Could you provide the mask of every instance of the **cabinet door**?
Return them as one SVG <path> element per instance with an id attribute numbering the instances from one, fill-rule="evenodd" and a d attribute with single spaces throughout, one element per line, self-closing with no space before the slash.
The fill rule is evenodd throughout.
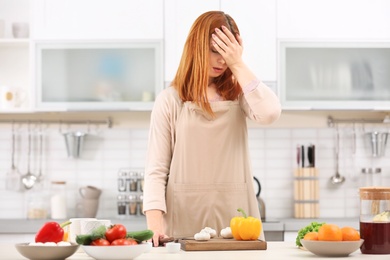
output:
<path id="1" fill-rule="evenodd" d="M 162 75 L 162 40 L 150 41 L 130 41 L 126 42 L 112 41 L 93 42 L 87 41 L 38 41 L 36 47 L 36 110 L 89 110 L 93 109 L 110 110 L 150 110 L 156 93 L 163 88 Z"/>
<path id="2" fill-rule="evenodd" d="M 165 80 L 169 83 L 174 77 L 181 58 L 183 47 L 192 24 L 198 16 L 207 11 L 216 10 L 220 10 L 219 0 L 201 0 L 193 1 L 171 0 L 165 0 L 165 28 L 164 32 L 165 44 Z"/>
<path id="3" fill-rule="evenodd" d="M 304 107 L 308 109 L 366 109 L 389 110 L 390 91 L 389 87 L 390 77 L 388 73 L 390 66 L 390 43 L 384 42 L 321 42 L 315 41 L 309 42 L 288 41 L 281 42 L 280 63 L 280 78 L 279 83 L 282 102 L 285 108 L 293 108 Z"/>
<path id="4" fill-rule="evenodd" d="M 140 1 L 134 0 L 101 0 L 97 1 L 93 0 L 59 0 L 55 1 L 49 0 L 35 0 L 33 9 L 34 29 L 34 34 L 37 39 L 53 38 L 64 39 L 162 39 L 163 35 L 163 0 L 144 0 Z"/>
<path id="5" fill-rule="evenodd" d="M 278 38 L 326 38 L 349 39 L 385 39 L 390 37 L 390 17 L 389 13 L 390 7 L 390 1 L 384 0 L 319 0 L 315 1 L 309 0 L 277 0 L 277 12 Z"/>
<path id="6" fill-rule="evenodd" d="M 275 17 L 276 13 L 276 3 L 272 0 L 261 0 L 257 1 L 249 0 L 236 1 L 222 0 L 221 3 L 221 10 L 229 14 L 236 22 L 240 30 L 240 33 L 243 39 L 243 45 L 244 49 L 243 58 L 258 78 L 264 81 L 276 81 L 276 21 Z"/>

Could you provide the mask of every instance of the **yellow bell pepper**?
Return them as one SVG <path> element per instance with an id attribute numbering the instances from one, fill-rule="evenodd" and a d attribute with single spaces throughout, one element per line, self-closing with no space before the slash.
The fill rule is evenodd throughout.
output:
<path id="1" fill-rule="evenodd" d="M 245 213 L 243 209 L 239 208 L 237 211 L 242 213 L 243 217 L 233 217 L 230 222 L 230 226 L 232 233 L 233 237 L 237 240 L 254 240 L 258 239 L 259 236 L 262 228 L 262 224 L 260 220 L 260 219 L 249 216 Z"/>

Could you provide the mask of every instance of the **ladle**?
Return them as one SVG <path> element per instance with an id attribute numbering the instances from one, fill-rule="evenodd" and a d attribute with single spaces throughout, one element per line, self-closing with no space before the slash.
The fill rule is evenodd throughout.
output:
<path id="1" fill-rule="evenodd" d="M 28 128 L 28 143 L 27 166 L 27 173 L 23 176 L 22 181 L 26 189 L 31 189 L 34 185 L 37 179 L 37 177 L 33 174 L 31 173 L 30 168 L 30 164 L 31 146 L 31 136 L 30 125 Z"/>
<path id="2" fill-rule="evenodd" d="M 41 127 L 39 134 L 39 151 L 38 168 L 38 173 L 37 180 L 35 181 L 39 182 L 43 181 L 42 167 L 43 153 L 43 134 L 42 129 Z"/>
<path id="3" fill-rule="evenodd" d="M 11 160 L 11 167 L 7 174 L 7 178 L 6 185 L 7 189 L 15 191 L 19 191 L 21 187 L 21 175 L 17 167 L 16 168 L 14 157 L 15 159 L 15 133 L 14 124 L 12 124 L 12 141 Z"/>
<path id="4" fill-rule="evenodd" d="M 345 181 L 345 177 L 341 176 L 339 172 L 339 150 L 340 146 L 339 135 L 339 131 L 337 127 L 336 128 L 336 146 L 335 150 L 336 156 L 336 174 L 330 178 L 331 183 L 336 185 L 339 184 L 343 183 Z"/>

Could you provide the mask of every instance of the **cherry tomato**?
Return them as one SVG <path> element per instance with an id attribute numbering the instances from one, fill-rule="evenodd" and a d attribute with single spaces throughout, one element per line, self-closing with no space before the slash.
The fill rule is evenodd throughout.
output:
<path id="1" fill-rule="evenodd" d="M 111 245 L 114 246 L 123 246 L 132 245 L 136 245 L 138 244 L 134 239 L 128 238 L 130 239 L 117 239 L 111 242 Z"/>
<path id="2" fill-rule="evenodd" d="M 108 240 L 101 238 L 99 239 L 95 239 L 97 240 L 92 241 L 91 245 L 96 246 L 110 246 L 110 242 Z"/>
<path id="3" fill-rule="evenodd" d="M 121 239 L 126 238 L 127 231 L 124 225 L 120 224 L 115 224 L 111 226 L 110 226 L 105 233 L 105 236 L 106 238 L 110 243 L 117 239 Z"/>

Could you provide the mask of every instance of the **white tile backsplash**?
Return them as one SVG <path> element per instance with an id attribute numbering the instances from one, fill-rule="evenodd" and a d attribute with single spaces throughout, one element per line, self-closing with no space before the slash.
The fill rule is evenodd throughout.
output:
<path id="1" fill-rule="evenodd" d="M 386 186 L 390 186 L 390 165 L 389 154 L 381 158 L 371 158 L 367 152 L 367 146 L 363 137 L 364 128 L 357 131 L 356 150 L 353 149 L 353 141 L 351 128 L 340 128 L 341 143 L 340 148 L 340 173 L 346 177 L 346 182 L 339 186 L 332 186 L 329 182 L 329 178 L 335 173 L 334 128 L 250 128 L 248 132 L 253 173 L 260 180 L 262 187 L 261 196 L 265 202 L 267 218 L 284 218 L 293 217 L 293 179 L 292 172 L 297 165 L 295 150 L 298 144 L 316 144 L 316 165 L 319 170 L 320 186 L 320 216 L 325 218 L 330 217 L 356 217 L 359 213 L 359 206 L 358 187 L 366 184 L 360 171 L 364 167 L 382 167 L 382 173 L 377 175 L 372 182 Z M 108 129 L 102 129 L 89 135 L 85 141 L 82 157 L 78 159 L 67 158 L 65 144 L 61 133 L 56 129 L 48 127 L 45 131 L 45 140 L 43 164 L 43 173 L 46 181 L 42 191 L 33 190 L 21 192 L 9 191 L 5 189 L 6 172 L 10 167 L 11 153 L 10 128 L 5 127 L 0 129 L 0 198 L 0 218 L 26 218 L 26 202 L 33 192 L 45 193 L 49 197 L 49 180 L 66 180 L 67 186 L 68 216 L 72 217 L 76 215 L 75 206 L 79 198 L 78 188 L 85 185 L 92 185 L 103 189 L 98 214 L 98 218 L 115 218 L 117 213 L 116 203 L 117 189 L 117 173 L 120 168 L 143 168 L 146 154 L 148 134 L 148 128 Z M 26 129 L 20 128 L 18 134 L 15 159 L 17 165 L 21 172 L 25 173 L 27 164 Z M 38 165 L 36 152 L 37 148 L 35 138 L 33 144 L 31 167 L 33 172 L 37 172 Z"/>

